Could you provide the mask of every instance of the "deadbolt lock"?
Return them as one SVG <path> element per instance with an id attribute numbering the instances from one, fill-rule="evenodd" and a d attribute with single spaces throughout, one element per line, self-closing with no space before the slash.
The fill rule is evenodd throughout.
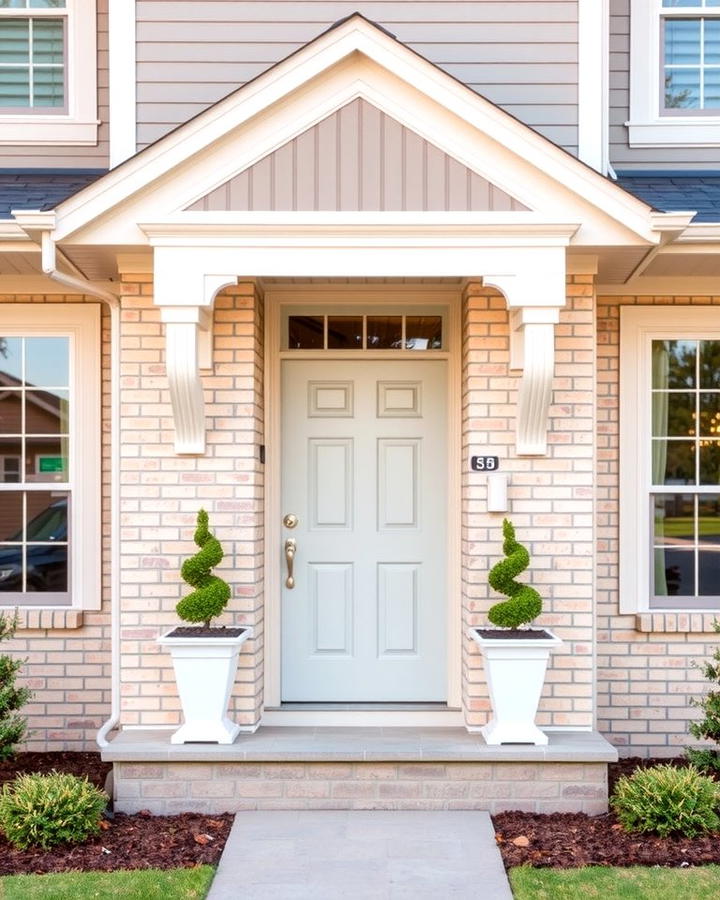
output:
<path id="1" fill-rule="evenodd" d="M 299 521 L 297 516 L 293 514 L 286 514 L 283 519 L 283 524 L 287 529 L 292 529 L 296 527 Z"/>

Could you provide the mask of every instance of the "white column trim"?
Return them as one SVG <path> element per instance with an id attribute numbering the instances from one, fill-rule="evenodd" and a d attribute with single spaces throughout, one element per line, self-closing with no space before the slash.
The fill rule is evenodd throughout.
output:
<path id="1" fill-rule="evenodd" d="M 609 0 L 578 0 L 578 158 L 602 174 L 607 174 L 608 156 L 608 100 L 609 48 Z"/>
<path id="2" fill-rule="evenodd" d="M 136 153 L 136 5 L 135 0 L 109 0 L 108 12 L 109 46 L 109 161 L 112 169 Z"/>

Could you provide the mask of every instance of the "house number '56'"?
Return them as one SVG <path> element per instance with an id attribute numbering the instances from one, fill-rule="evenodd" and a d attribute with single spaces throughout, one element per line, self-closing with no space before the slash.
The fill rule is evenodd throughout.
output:
<path id="1" fill-rule="evenodd" d="M 471 469 L 474 471 L 495 471 L 499 469 L 499 457 L 495 456 L 471 456 Z"/>

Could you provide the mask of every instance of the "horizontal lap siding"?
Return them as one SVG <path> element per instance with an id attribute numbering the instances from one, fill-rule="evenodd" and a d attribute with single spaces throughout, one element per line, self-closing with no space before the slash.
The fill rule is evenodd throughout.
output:
<path id="1" fill-rule="evenodd" d="M 538 2 L 482 0 L 475 2 L 325 2 L 314 0 L 300 3 L 278 0 L 264 3 L 229 0 L 137 0 L 138 140 L 141 147 L 155 140 L 304 45 L 341 18 L 357 11 L 384 27 L 411 48 L 566 149 L 577 152 L 577 1 Z"/>
<path id="2" fill-rule="evenodd" d="M 630 148 L 628 144 L 628 130 L 625 124 L 630 118 L 629 106 L 630 84 L 630 0 L 610 0 L 609 126 L 610 160 L 613 166 L 619 170 L 651 166 L 655 169 L 691 168 L 695 165 L 717 166 L 718 156 L 717 150 L 712 148 L 695 148 L 691 146 L 681 146 L 674 148 Z"/>

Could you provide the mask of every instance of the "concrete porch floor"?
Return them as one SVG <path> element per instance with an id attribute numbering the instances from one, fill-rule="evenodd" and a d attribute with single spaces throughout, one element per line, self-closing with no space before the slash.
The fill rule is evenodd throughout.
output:
<path id="1" fill-rule="evenodd" d="M 479 734 L 471 734 L 462 728 L 379 728 L 262 727 L 254 734 L 241 734 L 233 745 L 199 744 L 171 745 L 169 731 L 129 730 L 121 732 L 101 754 L 104 760 L 113 762 L 114 798 L 117 810 L 131 813 L 145 808 L 156 814 L 193 811 L 214 813 L 250 809 L 379 809 L 398 810 L 479 809 L 495 812 L 506 809 L 600 813 L 607 811 L 607 763 L 617 759 L 617 751 L 595 732 L 551 732 L 548 746 L 515 745 L 490 748 Z"/>

